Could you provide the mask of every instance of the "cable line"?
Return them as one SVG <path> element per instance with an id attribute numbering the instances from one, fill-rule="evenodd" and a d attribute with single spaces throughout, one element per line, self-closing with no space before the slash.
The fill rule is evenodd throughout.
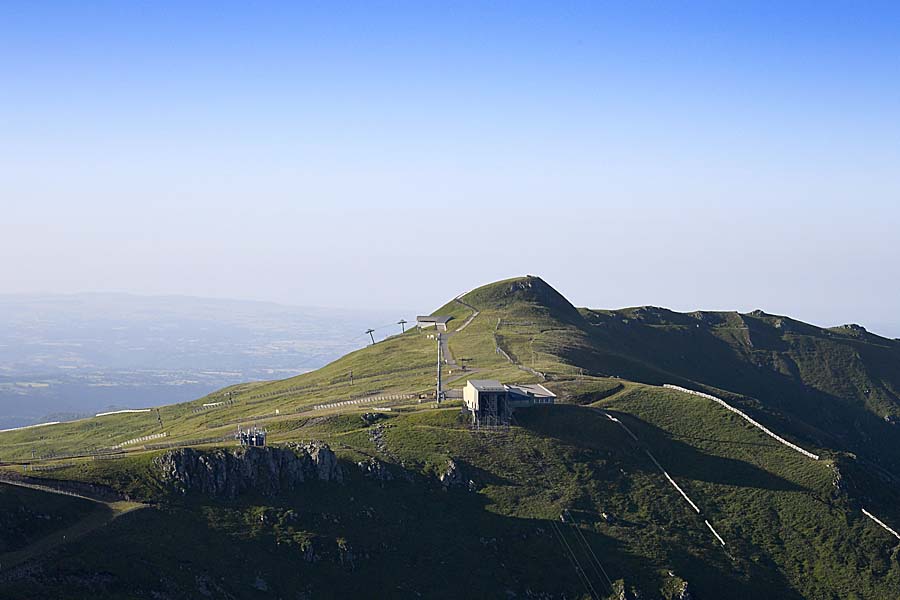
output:
<path id="1" fill-rule="evenodd" d="M 574 564 L 577 573 L 588 591 L 588 592 L 592 599 L 600 598 L 583 569 L 574 552 L 555 522 L 556 521 L 551 521 L 555 531 L 561 540 L 564 546 L 568 551 L 571 560 Z"/>
<path id="2" fill-rule="evenodd" d="M 590 555 L 593 559 L 592 566 L 599 577 L 602 572 L 603 579 L 604 578 L 609 586 L 610 592 L 614 591 L 612 581 L 603 567 L 595 553 L 583 534 L 583 532 L 576 526 L 569 510 L 567 508 L 565 512 L 571 526 L 582 543 Z M 599 566 L 599 572 L 596 570 Z"/>

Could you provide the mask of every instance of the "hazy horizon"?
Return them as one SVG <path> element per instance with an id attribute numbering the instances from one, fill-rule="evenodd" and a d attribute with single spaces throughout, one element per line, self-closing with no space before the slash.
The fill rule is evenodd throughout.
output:
<path id="1" fill-rule="evenodd" d="M 507 5 L 345 3 L 340 11 L 312 4 L 272 4 L 257 10 L 238 4 L 155 3 L 151 5 L 9 2 L 0 7 L 0 178 L 4 231 L 0 239 L 0 293 L 101 291 L 271 301 L 292 306 L 430 310 L 472 286 L 525 273 L 539 274 L 578 306 L 614 307 L 654 304 L 678 310 L 763 310 L 823 325 L 857 322 L 889 336 L 899 336 L 900 263 L 895 238 L 900 226 L 900 36 L 895 35 L 900 13 L 892 4 L 852 7 L 835 3 L 734 7 L 705 3 L 678 6 L 523 3 Z"/>
<path id="2" fill-rule="evenodd" d="M 373 311 L 361 306 L 355 307 L 349 306 L 301 305 L 251 298 L 237 298 L 202 296 L 194 296 L 182 294 L 144 294 L 129 292 L 113 292 L 100 290 L 56 293 L 42 292 L 0 293 L 0 305 L 5 298 L 48 298 L 52 297 L 69 298 L 84 296 L 121 296 L 139 299 L 178 299 L 223 302 L 249 303 L 301 310 L 339 311 L 345 313 L 357 312 L 370 315 Z M 577 308 L 620 309 L 641 306 L 658 306 L 680 312 L 692 312 L 697 310 L 714 311 L 734 311 L 746 313 L 759 309 L 771 314 L 789 317 L 822 327 L 833 327 L 852 323 L 862 325 L 871 332 L 889 338 L 900 338 L 900 321 L 874 322 L 875 321 L 861 322 L 845 320 L 838 322 L 818 322 L 798 314 L 780 313 L 760 307 L 745 308 L 723 307 L 713 308 L 697 307 L 677 308 L 656 303 L 649 303 L 638 305 L 606 306 L 588 303 L 572 302 Z M 453 294 L 428 306 L 417 309 L 398 307 L 385 307 L 373 312 L 385 315 L 396 314 L 398 318 L 412 319 L 417 314 L 429 314 L 457 295 Z M 460 294 L 482 285 L 492 283 L 486 281 L 461 289 Z M 565 290 L 557 288 L 552 281 L 547 281 L 565 296 Z M 511 275 L 503 279 L 519 275 Z"/>
<path id="3" fill-rule="evenodd" d="M 398 311 L 349 310 L 314 307 L 297 307 L 229 299 L 92 293 L 65 295 L 0 295 L 0 429 L 50 420 L 62 420 L 117 408 L 141 408 L 194 400 L 216 390 L 239 383 L 285 378 L 316 369 L 370 343 L 367 328 L 373 328 L 376 341 L 400 332 Z"/>

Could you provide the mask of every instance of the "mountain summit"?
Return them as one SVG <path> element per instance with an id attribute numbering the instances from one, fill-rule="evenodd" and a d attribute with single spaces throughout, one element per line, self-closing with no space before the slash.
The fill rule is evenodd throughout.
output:
<path id="1" fill-rule="evenodd" d="M 524 277 L 509 279 L 485 285 L 463 295 L 461 299 L 479 308 L 491 308 L 497 310 L 517 311 L 544 310 L 548 316 L 566 322 L 579 323 L 583 320 L 577 309 L 559 292 L 539 277 L 529 275 Z"/>

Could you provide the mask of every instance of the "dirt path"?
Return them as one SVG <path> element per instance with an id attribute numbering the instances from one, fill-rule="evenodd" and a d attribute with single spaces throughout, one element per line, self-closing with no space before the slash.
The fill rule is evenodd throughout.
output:
<path id="1" fill-rule="evenodd" d="M 8 485 L 38 490 L 43 492 L 71 496 L 94 502 L 100 505 L 98 509 L 76 523 L 64 529 L 53 532 L 19 550 L 0 554 L 0 571 L 7 570 L 33 558 L 40 556 L 60 546 L 75 540 L 94 530 L 101 528 L 120 516 L 139 509 L 146 508 L 147 504 L 127 501 L 120 501 L 108 502 L 75 493 L 59 491 L 49 487 L 19 482 L 0 481 L 0 485 Z"/>
<path id="2" fill-rule="evenodd" d="M 449 384 L 463 378 L 470 377 L 478 372 L 482 369 L 474 368 L 467 368 L 466 370 L 447 378 L 445 378 L 444 383 Z"/>
<path id="3" fill-rule="evenodd" d="M 472 311 L 472 314 L 464 321 L 462 325 L 455 330 L 454 333 L 460 332 L 464 330 L 480 313 L 475 307 L 469 304 L 457 297 L 455 300 L 458 303 L 468 308 Z"/>
<path id="4" fill-rule="evenodd" d="M 464 306 L 473 312 L 455 331 L 444 333 L 441 338 L 442 351 L 445 364 L 452 369 L 461 369 L 460 373 L 444 379 L 443 386 L 446 390 L 447 385 L 462 378 L 470 376 L 480 370 L 478 369 L 461 368 L 457 363 L 450 350 L 449 341 L 452 336 L 464 330 L 480 313 L 478 309 L 457 297 L 454 301 Z"/>
<path id="5" fill-rule="evenodd" d="M 440 339 L 442 348 L 443 359 L 445 364 L 451 367 L 456 367 L 457 365 L 455 360 L 450 350 L 449 345 L 449 338 L 453 335 L 449 331 L 448 333 L 442 334 Z"/>

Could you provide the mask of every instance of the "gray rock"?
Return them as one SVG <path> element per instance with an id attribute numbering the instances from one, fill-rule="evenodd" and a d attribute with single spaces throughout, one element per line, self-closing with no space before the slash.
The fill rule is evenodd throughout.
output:
<path id="1" fill-rule="evenodd" d="M 365 476 L 378 481 L 393 481 L 393 475 L 384 463 L 375 458 L 371 458 L 366 461 L 361 461 L 357 463 L 358 468 L 362 471 Z"/>
<path id="2" fill-rule="evenodd" d="M 694 598 L 689 589 L 689 584 L 687 581 L 683 581 L 680 588 L 677 593 L 675 597 L 676 600 L 692 600 Z"/>
<path id="3" fill-rule="evenodd" d="M 370 412 L 362 415 L 361 418 L 366 425 L 371 425 L 375 423 L 380 420 L 385 418 L 385 415 L 382 413 L 378 413 Z"/>
<path id="4" fill-rule="evenodd" d="M 628 586 L 625 581 L 620 579 L 613 583 L 613 597 L 616 600 L 643 600 L 643 595 L 641 590 L 633 586 Z"/>
<path id="5" fill-rule="evenodd" d="M 306 480 L 341 481 L 342 477 L 335 455 L 326 444 L 312 443 L 302 447 L 296 446 L 286 448 L 272 447 L 245 447 L 207 451 L 185 448 L 170 451 L 154 459 L 154 463 L 163 481 L 181 492 L 196 491 L 210 496 L 232 498 L 248 490 L 254 490 L 266 495 L 276 495 L 285 490 L 290 490 Z"/>
<path id="6" fill-rule="evenodd" d="M 439 479 L 442 485 L 447 489 L 455 487 L 468 487 L 468 482 L 455 462 L 450 458 L 443 473 L 440 474 Z"/>
<path id="7" fill-rule="evenodd" d="M 322 442 L 314 441 L 301 445 L 291 445 L 296 451 L 304 453 L 310 457 L 315 467 L 318 479 L 322 481 L 334 481 L 339 482 L 343 481 L 343 475 L 335 454 L 328 445 Z"/>

